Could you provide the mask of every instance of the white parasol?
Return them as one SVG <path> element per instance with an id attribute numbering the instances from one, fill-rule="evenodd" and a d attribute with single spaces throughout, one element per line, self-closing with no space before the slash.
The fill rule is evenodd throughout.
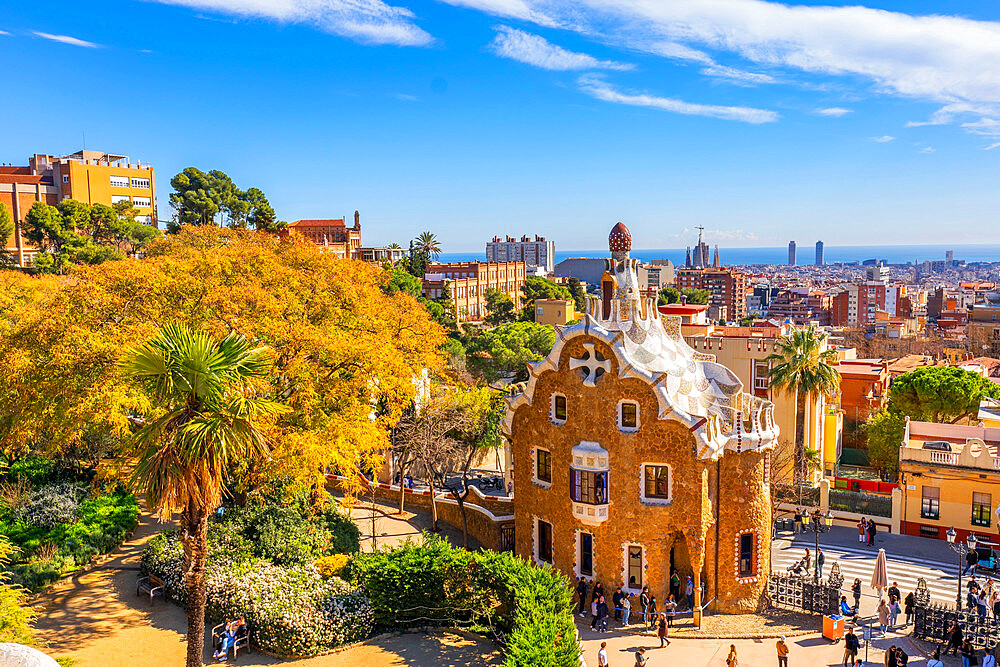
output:
<path id="1" fill-rule="evenodd" d="M 883 590 L 888 587 L 888 582 L 886 556 L 884 548 L 880 548 L 876 560 L 871 582 L 871 587 L 878 590 L 880 597 Z"/>

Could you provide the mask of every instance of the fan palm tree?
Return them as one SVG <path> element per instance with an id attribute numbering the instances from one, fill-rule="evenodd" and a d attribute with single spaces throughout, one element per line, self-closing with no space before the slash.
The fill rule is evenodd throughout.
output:
<path id="1" fill-rule="evenodd" d="M 827 335 L 811 327 L 798 329 L 783 337 L 776 343 L 776 351 L 765 359 L 772 364 L 769 374 L 771 387 L 794 393 L 796 398 L 795 436 L 794 445 L 797 476 L 805 477 L 806 452 L 805 425 L 807 400 L 822 394 L 828 396 L 835 395 L 839 387 L 840 376 L 832 364 L 838 358 L 835 351 L 826 349 L 825 343 Z"/>
<path id="2" fill-rule="evenodd" d="M 388 245 L 387 248 L 392 249 L 402 249 L 402 248 L 398 243 L 394 242 Z"/>
<path id="3" fill-rule="evenodd" d="M 205 331 L 195 331 L 181 324 L 165 325 L 157 336 L 130 351 L 121 365 L 126 375 L 144 387 L 162 413 L 146 422 L 133 436 L 131 443 L 136 464 L 130 480 L 131 489 L 146 494 L 147 505 L 156 514 L 168 517 L 179 510 L 187 592 L 187 667 L 202 666 L 205 623 L 207 535 L 208 517 L 221 500 L 226 472 L 242 460 L 263 456 L 267 451 L 267 439 L 261 427 L 268 421 L 286 410 L 285 406 L 255 396 L 254 383 L 266 377 L 272 362 L 269 348 L 252 348 L 246 338 L 233 333 L 218 341 Z"/>
<path id="4" fill-rule="evenodd" d="M 425 231 L 420 233 L 414 240 L 414 248 L 425 254 L 429 258 L 436 259 L 441 253 L 441 245 L 435 234 L 429 231 Z"/>

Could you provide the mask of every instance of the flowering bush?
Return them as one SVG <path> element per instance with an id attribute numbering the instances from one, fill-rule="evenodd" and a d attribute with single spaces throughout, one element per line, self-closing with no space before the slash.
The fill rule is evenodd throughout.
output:
<path id="1" fill-rule="evenodd" d="M 43 486 L 31 492 L 27 503 L 19 509 L 19 514 L 25 521 L 43 528 L 52 528 L 59 524 L 71 524 L 77 520 L 81 503 L 88 494 L 87 486 L 81 483 L 59 482 Z"/>
<path id="2" fill-rule="evenodd" d="M 346 554 L 337 554 L 321 558 L 315 562 L 315 566 L 319 572 L 323 577 L 339 576 L 342 572 L 348 562 L 349 558 Z"/>

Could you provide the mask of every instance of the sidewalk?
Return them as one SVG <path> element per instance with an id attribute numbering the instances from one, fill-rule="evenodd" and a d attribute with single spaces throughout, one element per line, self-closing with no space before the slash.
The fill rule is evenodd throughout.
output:
<path id="1" fill-rule="evenodd" d="M 859 542 L 856 528 L 834 526 L 827 532 L 819 534 L 820 548 L 834 546 L 865 551 L 870 551 L 873 555 L 877 553 L 879 548 L 885 548 L 887 556 L 896 556 L 916 560 L 925 560 L 937 563 L 953 563 L 958 566 L 958 555 L 951 549 L 946 541 L 906 535 L 893 534 L 882 532 L 876 534 L 876 543 L 873 548 Z M 793 536 L 790 532 L 781 532 L 773 539 L 777 547 L 781 542 L 793 544 L 797 547 L 813 549 L 815 543 L 814 535 L 810 532 Z"/>

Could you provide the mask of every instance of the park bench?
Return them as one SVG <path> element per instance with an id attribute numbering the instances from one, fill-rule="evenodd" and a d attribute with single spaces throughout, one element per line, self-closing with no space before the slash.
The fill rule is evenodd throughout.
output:
<path id="1" fill-rule="evenodd" d="M 234 660 L 236 658 L 240 649 L 245 650 L 248 654 L 250 653 L 249 642 L 249 634 L 245 624 L 237 632 L 234 643 L 232 646 Z M 221 640 L 225 630 L 225 622 L 212 627 L 212 644 L 213 648 L 217 647 L 221 645 Z"/>
<path id="2" fill-rule="evenodd" d="M 144 593 L 149 595 L 151 606 L 156 595 L 165 596 L 165 581 L 154 575 L 139 577 L 137 583 L 137 596 Z"/>

